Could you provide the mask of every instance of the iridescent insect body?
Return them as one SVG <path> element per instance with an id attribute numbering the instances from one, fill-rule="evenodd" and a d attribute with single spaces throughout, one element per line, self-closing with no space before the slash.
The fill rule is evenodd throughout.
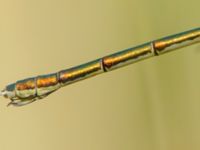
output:
<path id="1" fill-rule="evenodd" d="M 74 67 L 69 69 L 63 70 L 56 73 L 46 75 L 42 75 L 35 77 L 17 81 L 17 82 L 9 85 L 2 91 L 1 91 L 0 95 L 10 99 L 11 101 L 8 105 L 21 106 L 43 98 L 47 96 L 58 89 L 72 83 L 94 76 L 98 74 L 110 71 L 127 65 L 150 57 L 159 55 L 173 50 L 181 47 L 190 45 L 195 43 L 200 42 L 200 28 L 196 28 L 196 29 L 169 36 L 153 41 L 134 47 L 121 51 L 117 53 L 106 56 L 79 66 Z"/>

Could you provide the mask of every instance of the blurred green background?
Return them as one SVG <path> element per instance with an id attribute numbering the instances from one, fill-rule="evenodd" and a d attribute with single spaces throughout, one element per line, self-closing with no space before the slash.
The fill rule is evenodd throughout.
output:
<path id="1" fill-rule="evenodd" d="M 1 98 L 0 119 L 0 150 L 53 150 L 57 149 L 62 150 L 167 150 L 200 150 L 200 144 L 200 72 L 199 68 L 200 60 L 200 46 L 199 44 L 143 61 L 106 74 L 101 75 L 69 86 L 62 89 L 42 100 L 20 108 L 6 107 L 8 100 Z M 153 0 L 83 0 L 0 0 L 0 58 L 1 78 L 0 87 L 4 88 L 7 84 L 23 78 L 54 72 L 92 60 L 123 49 L 168 35 L 184 31 L 199 26 L 200 20 L 199 10 L 200 0 L 185 1 L 181 0 L 169 0 L 165 1 Z"/>

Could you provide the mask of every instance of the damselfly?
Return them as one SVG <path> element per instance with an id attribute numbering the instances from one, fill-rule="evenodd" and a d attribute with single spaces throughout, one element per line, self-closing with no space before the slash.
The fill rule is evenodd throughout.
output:
<path id="1" fill-rule="evenodd" d="M 47 96 L 58 89 L 67 85 L 90 77 L 119 68 L 124 66 L 153 56 L 157 56 L 164 53 L 186 46 L 199 42 L 200 42 L 200 28 L 197 28 L 192 30 L 169 36 L 156 40 L 134 47 L 106 56 L 72 68 L 60 71 L 55 73 L 29 78 L 22 80 L 20 80 L 15 83 L 8 85 L 5 89 L 1 91 L 0 95 L 10 99 L 11 101 L 8 105 L 21 106 L 43 98 Z"/>

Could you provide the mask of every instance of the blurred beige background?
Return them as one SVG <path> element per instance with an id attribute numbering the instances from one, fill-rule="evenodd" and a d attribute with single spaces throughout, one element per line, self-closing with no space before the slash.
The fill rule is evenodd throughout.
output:
<path id="1" fill-rule="evenodd" d="M 177 51 L 143 61 L 109 73 L 74 84 L 64 88 L 42 100 L 20 108 L 6 107 L 8 100 L 1 98 L 0 105 L 0 150 L 56 150 L 135 150 L 200 150 L 200 72 L 199 68 L 200 62 L 200 45 L 194 45 Z M 7 84 L 23 78 L 54 72 L 89 61 L 120 50 L 135 45 L 171 34 L 181 32 L 199 26 L 200 20 L 199 10 L 200 0 L 185 1 L 181 0 L 169 0 L 165 1 L 153 0 L 87 0 L 83 1 L 65 0 L 0 0 L 0 66 L 1 70 L 0 87 L 4 88 Z"/>

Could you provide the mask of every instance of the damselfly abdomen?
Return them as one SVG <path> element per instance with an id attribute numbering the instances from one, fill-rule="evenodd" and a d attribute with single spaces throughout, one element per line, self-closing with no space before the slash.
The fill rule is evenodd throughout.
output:
<path id="1" fill-rule="evenodd" d="M 8 98 L 12 101 L 8 105 L 21 106 L 30 103 L 36 100 L 41 99 L 47 96 L 58 89 L 64 86 L 96 75 L 102 73 L 110 71 L 124 66 L 147 58 L 165 53 L 181 47 L 190 45 L 195 43 L 200 42 L 200 28 L 196 28 L 196 29 L 169 36 L 153 41 L 134 47 L 121 51 L 117 53 L 106 56 L 79 66 L 64 70 L 51 74 L 45 75 L 41 75 L 36 77 L 24 79 L 25 80 L 20 80 L 15 83 L 8 85 L 0 94 L 7 98 Z"/>

